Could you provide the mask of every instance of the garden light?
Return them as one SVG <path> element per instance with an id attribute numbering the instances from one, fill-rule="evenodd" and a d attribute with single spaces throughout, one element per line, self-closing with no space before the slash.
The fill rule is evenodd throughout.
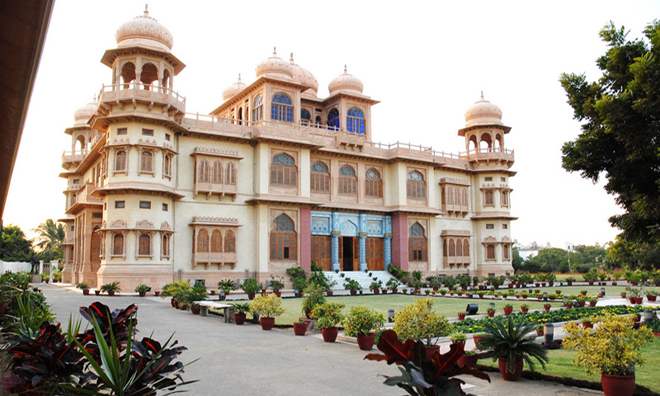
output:
<path id="1" fill-rule="evenodd" d="M 388 311 L 388 321 L 389 323 L 393 323 L 394 322 L 395 314 L 395 310 L 391 309 L 389 310 Z"/>
<path id="2" fill-rule="evenodd" d="M 548 301 L 548 294 L 547 292 L 543 292 L 543 301 Z"/>
<path id="3" fill-rule="evenodd" d="M 553 343 L 554 339 L 554 324 L 550 323 L 546 323 L 544 326 L 544 335 L 545 345 L 550 345 Z"/>
<path id="4" fill-rule="evenodd" d="M 606 291 L 605 287 L 601 287 L 601 294 L 603 297 L 607 294 L 605 293 Z"/>

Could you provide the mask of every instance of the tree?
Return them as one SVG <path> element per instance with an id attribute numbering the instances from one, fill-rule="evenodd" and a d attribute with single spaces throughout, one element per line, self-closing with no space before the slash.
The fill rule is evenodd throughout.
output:
<path id="1" fill-rule="evenodd" d="M 525 263 L 525 269 L 530 272 L 559 272 L 561 269 L 563 264 L 567 262 L 567 253 L 565 250 L 558 248 L 548 248 L 539 250 L 537 255 L 527 259 Z"/>
<path id="2" fill-rule="evenodd" d="M 524 260 L 516 247 L 513 247 L 512 252 L 512 265 L 514 269 L 514 271 L 521 269 L 523 269 L 524 265 Z"/>
<path id="3" fill-rule="evenodd" d="M 644 29 L 644 35 L 649 42 L 639 39 L 628 41 L 625 27 L 617 29 L 612 22 L 600 31 L 600 36 L 609 48 L 596 62 L 603 75 L 595 82 L 588 82 L 584 74 L 562 74 L 560 81 L 568 96 L 568 102 L 574 111 L 574 118 L 582 122 L 582 131 L 576 140 L 563 144 L 563 167 L 570 172 L 580 172 L 582 177 L 597 182 L 602 175 L 607 179 L 605 190 L 616 197 L 616 201 L 624 210 L 625 214 L 609 217 L 610 224 L 622 230 L 622 239 L 638 243 L 660 242 L 660 122 L 660 22 L 654 21 Z"/>
<path id="4" fill-rule="evenodd" d="M 0 252 L 0 257 L 3 261 L 14 262 L 14 261 L 25 262 L 31 261 L 31 257 L 33 257 L 32 245 L 31 241 L 25 238 L 25 234 L 23 232 L 18 226 L 8 225 L 2 229 L 2 248 Z"/>
<path id="5" fill-rule="evenodd" d="M 44 261 L 49 261 L 63 258 L 62 257 L 62 244 L 64 243 L 65 235 L 65 231 L 61 223 L 55 224 L 52 219 L 49 219 L 45 222 L 40 224 L 37 228 L 32 230 L 38 234 L 34 245 L 42 256 Z"/>
<path id="6" fill-rule="evenodd" d="M 652 269 L 660 263 L 660 244 L 652 242 L 632 242 L 617 236 L 616 242 L 607 248 L 607 259 L 608 265 L 612 268 L 616 268 L 641 269 L 648 270 Z"/>

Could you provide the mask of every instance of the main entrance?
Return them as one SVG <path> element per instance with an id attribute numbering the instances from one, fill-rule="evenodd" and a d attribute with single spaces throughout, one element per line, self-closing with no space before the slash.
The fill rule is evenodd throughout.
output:
<path id="1" fill-rule="evenodd" d="M 366 240 L 366 257 L 367 269 L 374 271 L 380 271 L 384 270 L 384 242 L 383 238 L 375 238 L 367 237 Z"/>
<path id="2" fill-rule="evenodd" d="M 340 266 L 343 271 L 359 271 L 359 245 L 357 237 L 339 237 L 339 256 Z"/>

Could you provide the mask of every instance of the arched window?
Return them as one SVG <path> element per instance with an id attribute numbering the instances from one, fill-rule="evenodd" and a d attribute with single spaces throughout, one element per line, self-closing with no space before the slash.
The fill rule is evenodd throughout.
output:
<path id="1" fill-rule="evenodd" d="M 457 240 L 456 243 L 456 252 L 455 250 L 456 256 L 461 257 L 463 256 L 463 253 L 462 244 L 460 240 Z"/>
<path id="2" fill-rule="evenodd" d="M 116 153 L 115 160 L 115 171 L 126 171 L 127 159 L 126 151 L 122 150 Z"/>
<path id="3" fill-rule="evenodd" d="M 465 257 L 469 257 L 470 256 L 469 243 L 469 242 L 466 238 L 463 242 L 463 252 Z"/>
<path id="4" fill-rule="evenodd" d="M 312 165 L 310 175 L 310 187 L 312 192 L 323 193 L 330 193 L 330 178 L 327 166 L 321 162 L 317 162 Z"/>
<path id="5" fill-rule="evenodd" d="M 270 260 L 295 260 L 297 256 L 297 238 L 293 222 L 288 216 L 282 214 L 273 220 L 273 228 L 270 237 Z"/>
<path id="6" fill-rule="evenodd" d="M 453 239 L 449 239 L 449 256 L 452 257 L 456 255 L 455 246 L 454 240 Z"/>
<path id="7" fill-rule="evenodd" d="M 225 234 L 225 253 L 234 253 L 236 252 L 235 247 L 235 235 L 233 231 L 232 230 L 228 230 Z"/>
<path id="8" fill-rule="evenodd" d="M 501 205 L 504 206 L 509 206 L 508 193 L 506 192 L 502 192 L 501 197 Z"/>
<path id="9" fill-rule="evenodd" d="M 309 125 L 311 122 L 311 114 L 308 110 L 304 109 L 301 109 L 301 124 L 304 125 Z"/>
<path id="10" fill-rule="evenodd" d="M 410 227 L 409 234 L 409 261 L 427 261 L 427 239 L 425 235 L 423 227 L 419 223 L 415 223 Z M 450 242 L 450 250 L 451 248 L 451 240 Z"/>
<path id="11" fill-rule="evenodd" d="M 348 111 L 347 118 L 347 128 L 348 132 L 352 132 L 361 134 L 365 134 L 365 123 L 364 116 L 362 111 L 356 108 L 352 108 Z"/>
<path id="12" fill-rule="evenodd" d="M 379 172 L 373 168 L 366 171 L 365 177 L 365 195 L 369 197 L 382 198 L 383 196 L 382 179 Z"/>
<path id="13" fill-rule="evenodd" d="M 509 246 L 507 245 L 503 245 L 503 261 L 509 261 Z"/>
<path id="14" fill-rule="evenodd" d="M 494 195 L 492 191 L 486 191 L 485 194 L 485 205 L 494 205 Z"/>
<path id="15" fill-rule="evenodd" d="M 222 251 L 222 235 L 221 231 L 216 229 L 212 232 L 211 239 L 211 252 L 217 253 L 221 253 Z"/>
<path id="16" fill-rule="evenodd" d="M 205 229 L 200 229 L 197 238 L 197 252 L 208 253 L 209 251 L 209 238 L 208 231 Z"/>
<path id="17" fill-rule="evenodd" d="M 216 160 L 213 164 L 212 183 L 221 184 L 222 182 L 223 176 L 223 169 L 222 164 L 220 161 Z"/>
<path id="18" fill-rule="evenodd" d="M 254 122 L 258 122 L 262 120 L 263 118 L 263 97 L 260 95 L 255 98 L 254 105 L 253 116 L 253 120 Z"/>
<path id="19" fill-rule="evenodd" d="M 443 240 L 443 255 L 444 257 L 448 257 L 448 250 L 447 239 Z"/>
<path id="20" fill-rule="evenodd" d="M 407 197 L 414 199 L 426 199 L 426 185 L 423 176 L 420 172 L 416 171 L 412 171 L 408 173 L 407 182 Z"/>
<path id="21" fill-rule="evenodd" d="M 158 82 L 158 69 L 152 62 L 148 62 L 143 64 L 141 73 L 140 77 L 141 81 L 144 85 L 144 90 L 149 90 L 151 85 L 154 81 Z"/>
<path id="22" fill-rule="evenodd" d="M 494 260 L 495 258 L 495 246 L 493 245 L 487 245 L 487 259 L 490 259 Z"/>
<path id="23" fill-rule="evenodd" d="M 140 234 L 139 239 L 139 244 L 138 255 L 141 256 L 150 256 L 151 254 L 151 236 L 148 234 Z"/>
<path id="24" fill-rule="evenodd" d="M 277 185 L 289 187 L 293 187 L 297 186 L 297 170 L 295 166 L 295 162 L 293 158 L 286 154 L 282 153 L 273 157 L 271 168 L 271 177 L 270 181 L 271 185 Z"/>
<path id="25" fill-rule="evenodd" d="M 150 173 L 154 172 L 153 171 L 153 156 L 151 152 L 149 151 L 144 151 L 141 153 L 140 170 L 141 172 Z"/>
<path id="26" fill-rule="evenodd" d="M 161 243 L 162 245 L 162 256 L 167 259 L 170 255 L 170 251 L 169 242 L 170 239 L 168 234 L 163 234 Z"/>
<path id="27" fill-rule="evenodd" d="M 274 95 L 272 99 L 271 110 L 271 119 L 280 121 L 293 122 L 293 108 L 291 99 L 285 94 L 278 93 Z"/>
<path id="28" fill-rule="evenodd" d="M 335 130 L 339 130 L 340 126 L 339 111 L 335 108 L 329 112 L 328 117 L 327 126 L 328 124 L 328 129 Z"/>
<path id="29" fill-rule="evenodd" d="M 198 182 L 209 182 L 209 165 L 208 160 L 204 159 L 200 161 L 198 171 Z"/>
<path id="30" fill-rule="evenodd" d="M 163 157 L 163 172 L 164 176 L 171 176 L 171 155 L 169 154 L 164 154 Z"/>
<path id="31" fill-rule="evenodd" d="M 227 166 L 225 183 L 227 184 L 234 185 L 236 184 L 236 168 L 234 164 L 230 162 Z"/>
<path id="32" fill-rule="evenodd" d="M 122 256 L 124 253 L 124 238 L 123 234 L 115 234 L 113 238 L 113 255 L 116 256 Z"/>
<path id="33" fill-rule="evenodd" d="M 122 66 L 121 77 L 123 84 L 123 89 L 127 89 L 130 87 L 130 83 L 136 79 L 136 70 L 135 65 L 131 62 L 127 62 Z"/>
<path id="34" fill-rule="evenodd" d="M 357 195 L 357 178 L 355 172 L 351 166 L 345 165 L 340 168 L 339 175 L 339 194 L 352 195 Z"/>

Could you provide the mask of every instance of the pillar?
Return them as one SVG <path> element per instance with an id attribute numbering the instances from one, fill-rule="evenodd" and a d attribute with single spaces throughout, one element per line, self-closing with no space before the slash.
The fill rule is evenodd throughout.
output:
<path id="1" fill-rule="evenodd" d="M 363 271 L 367 269 L 366 256 L 366 238 L 368 234 L 367 231 L 367 218 L 366 214 L 359 214 L 358 219 L 358 227 L 359 249 L 359 270 Z"/>
<path id="2" fill-rule="evenodd" d="M 339 229 L 339 213 L 333 211 L 331 218 L 331 252 L 332 270 L 341 270 L 339 262 L 339 237 L 341 233 Z"/>
<path id="3" fill-rule="evenodd" d="M 311 208 L 300 208 L 300 259 L 301 267 L 307 271 L 311 270 Z"/>
<path id="4" fill-rule="evenodd" d="M 384 251 L 385 271 L 392 263 L 392 248 L 391 250 L 392 242 L 392 234 L 390 233 L 384 235 Z"/>
<path id="5" fill-rule="evenodd" d="M 392 218 L 392 263 L 401 269 L 407 271 L 408 269 L 408 238 L 407 215 L 403 214 L 394 214 Z"/>

